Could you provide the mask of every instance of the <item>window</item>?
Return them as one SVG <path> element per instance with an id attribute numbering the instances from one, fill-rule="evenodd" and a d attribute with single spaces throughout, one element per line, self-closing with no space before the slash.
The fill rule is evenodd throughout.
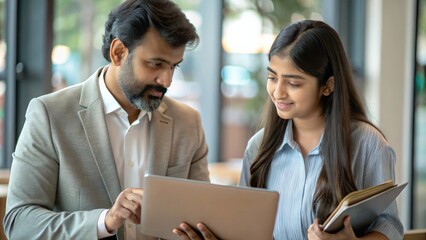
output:
<path id="1" fill-rule="evenodd" d="M 102 37 L 104 30 L 104 24 L 110 11 L 122 1 L 120 0 L 112 0 L 108 1 L 98 0 L 81 1 L 69 0 L 56 0 L 54 6 L 54 20 L 53 25 L 54 31 L 53 35 L 52 68 L 52 86 L 54 91 L 70 85 L 78 83 L 86 79 L 98 68 L 106 63 L 102 56 L 101 50 L 102 42 Z"/>
<path id="2" fill-rule="evenodd" d="M 5 31 L 5 12 L 6 14 L 5 7 L 5 0 L 0 0 L 0 163 L 3 163 L 4 137 L 4 122 L 5 96 L 6 88 L 5 77 L 5 62 L 6 54 Z"/>
<path id="3" fill-rule="evenodd" d="M 300 1 L 294 0 L 290 1 L 272 0 L 261 1 L 241 0 L 225 0 L 222 44 L 224 52 L 224 63 L 221 72 L 222 116 L 221 161 L 241 160 L 247 143 L 250 137 L 258 130 L 259 122 L 266 96 L 266 67 L 268 63 L 267 54 L 275 37 L 282 28 L 292 22 L 303 19 L 311 19 L 324 20 L 319 10 L 321 1 Z"/>
<path id="4" fill-rule="evenodd" d="M 412 209 L 416 209 L 412 213 L 412 226 L 414 229 L 419 228 L 426 228 L 426 205 L 424 204 L 426 201 L 426 80 L 425 76 L 426 68 L 426 0 L 418 0 L 419 12 L 418 17 L 416 65 L 415 87 L 414 132 L 414 145 L 413 180 L 413 204 Z"/>

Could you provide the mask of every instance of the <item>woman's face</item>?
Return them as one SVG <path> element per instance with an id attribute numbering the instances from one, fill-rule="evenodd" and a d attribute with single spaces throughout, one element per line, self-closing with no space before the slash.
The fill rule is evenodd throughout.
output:
<path id="1" fill-rule="evenodd" d="M 320 102 L 322 96 L 324 91 L 324 87 L 318 87 L 319 82 L 316 78 L 300 71 L 289 57 L 272 56 L 269 63 L 268 70 L 267 91 L 276 108 L 278 114 L 282 119 L 304 120 L 314 120 L 321 117 L 323 111 Z"/>

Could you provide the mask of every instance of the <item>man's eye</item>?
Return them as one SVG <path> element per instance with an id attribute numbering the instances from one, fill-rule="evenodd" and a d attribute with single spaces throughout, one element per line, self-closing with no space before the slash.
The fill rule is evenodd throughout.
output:
<path id="1" fill-rule="evenodd" d="M 154 67 L 159 67 L 163 64 L 160 62 L 150 62 L 150 65 Z"/>
<path id="2" fill-rule="evenodd" d="M 174 63 L 173 68 L 179 68 L 181 66 L 179 64 L 175 64 Z"/>

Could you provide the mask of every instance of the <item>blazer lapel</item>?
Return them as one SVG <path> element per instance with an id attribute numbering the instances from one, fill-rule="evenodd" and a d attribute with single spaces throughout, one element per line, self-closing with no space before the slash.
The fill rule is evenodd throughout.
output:
<path id="1" fill-rule="evenodd" d="M 112 152 L 107 128 L 104 115 L 103 104 L 98 85 L 98 77 L 102 70 L 100 69 L 84 83 L 80 100 L 80 105 L 86 108 L 78 113 L 94 158 L 96 162 L 98 169 L 112 204 L 114 203 L 116 198 L 121 191 L 121 188 L 115 163 Z"/>
<path id="2" fill-rule="evenodd" d="M 150 138 L 150 145 L 148 165 L 148 173 L 156 175 L 166 175 L 171 152 L 172 144 L 172 139 L 173 119 L 163 113 L 167 110 L 167 106 L 163 101 L 158 109 L 159 110 L 154 111 L 152 116 Z"/>

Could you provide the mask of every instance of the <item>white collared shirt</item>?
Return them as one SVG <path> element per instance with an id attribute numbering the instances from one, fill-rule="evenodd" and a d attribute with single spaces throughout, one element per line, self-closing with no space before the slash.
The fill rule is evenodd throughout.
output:
<path id="1" fill-rule="evenodd" d="M 149 126 L 152 114 L 151 112 L 141 111 L 138 117 L 134 122 L 130 124 L 128 118 L 128 114 L 120 105 L 107 88 L 105 82 L 104 75 L 106 71 L 107 67 L 105 67 L 102 72 L 99 78 L 99 86 L 104 106 L 106 123 L 108 130 L 110 142 L 116 165 L 121 186 L 123 190 L 127 188 L 141 188 L 143 185 L 143 177 L 147 167 L 150 130 Z M 129 221 L 125 221 L 126 240 L 138 239 L 137 235 L 140 231 L 138 226 Z M 98 220 L 98 237 L 103 238 L 111 235 L 106 231 L 104 223 L 106 210 Z"/>

